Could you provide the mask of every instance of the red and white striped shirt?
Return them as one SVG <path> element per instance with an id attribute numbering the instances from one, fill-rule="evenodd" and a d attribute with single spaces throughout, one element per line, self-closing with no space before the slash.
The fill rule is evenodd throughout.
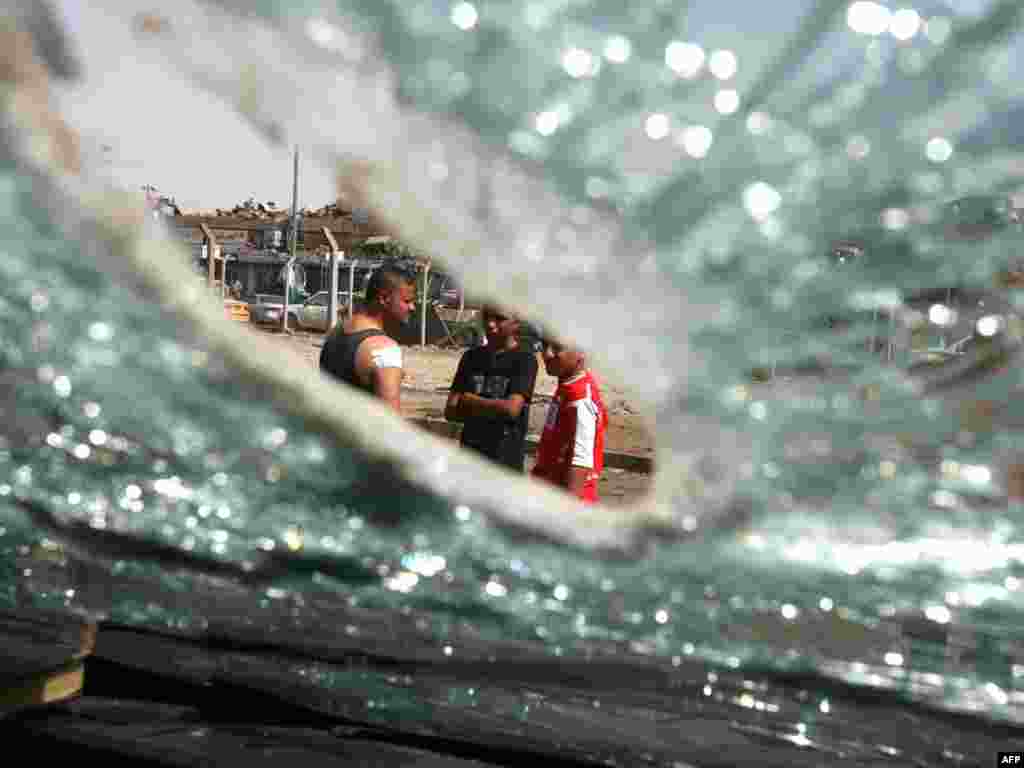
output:
<path id="1" fill-rule="evenodd" d="M 564 381 L 560 381 L 549 407 L 537 454 L 537 462 L 531 474 L 561 487 L 568 487 L 569 467 L 581 467 L 589 470 L 580 498 L 587 502 L 596 502 L 598 498 L 598 482 L 604 465 L 604 446 L 608 417 L 596 379 L 590 371 L 584 371 Z"/>

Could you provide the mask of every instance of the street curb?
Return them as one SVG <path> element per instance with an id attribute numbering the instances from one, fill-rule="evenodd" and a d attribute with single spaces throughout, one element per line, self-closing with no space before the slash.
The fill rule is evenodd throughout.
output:
<path id="1" fill-rule="evenodd" d="M 636 473 L 649 474 L 653 473 L 653 462 L 651 458 L 628 453 L 611 451 L 606 450 L 604 454 L 604 466 Z M 431 417 L 417 417 L 409 420 L 414 424 L 440 436 L 451 439 L 457 439 L 461 431 L 461 425 L 442 419 Z M 530 454 L 535 454 L 539 440 L 538 436 L 528 435 L 526 439 L 526 451 Z"/>

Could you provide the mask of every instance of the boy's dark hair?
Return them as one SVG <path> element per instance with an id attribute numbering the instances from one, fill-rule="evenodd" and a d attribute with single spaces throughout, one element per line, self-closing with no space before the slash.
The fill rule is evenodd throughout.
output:
<path id="1" fill-rule="evenodd" d="M 365 292 L 365 302 L 369 304 L 373 303 L 381 293 L 399 289 L 404 284 L 415 286 L 416 281 L 415 274 L 408 268 L 403 265 L 388 264 L 379 268 L 373 272 L 368 281 Z"/>
<path id="2" fill-rule="evenodd" d="M 558 337 L 548 328 L 541 326 L 533 326 L 532 328 L 534 339 L 539 352 L 551 344 L 560 346 L 561 343 Z"/>
<path id="3" fill-rule="evenodd" d="M 519 336 L 520 342 L 523 346 L 533 352 L 539 352 L 543 351 L 543 341 L 544 337 L 542 329 L 537 325 L 528 321 L 521 321 L 520 324 Z"/>

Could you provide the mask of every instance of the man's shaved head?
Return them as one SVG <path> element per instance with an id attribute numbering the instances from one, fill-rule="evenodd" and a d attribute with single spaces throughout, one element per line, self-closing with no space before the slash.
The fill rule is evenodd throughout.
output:
<path id="1" fill-rule="evenodd" d="M 409 270 L 397 265 L 386 265 L 374 271 L 368 282 L 365 293 L 365 300 L 368 305 L 372 305 L 382 294 L 388 294 L 400 289 L 404 285 L 410 285 L 415 286 L 415 275 Z"/>

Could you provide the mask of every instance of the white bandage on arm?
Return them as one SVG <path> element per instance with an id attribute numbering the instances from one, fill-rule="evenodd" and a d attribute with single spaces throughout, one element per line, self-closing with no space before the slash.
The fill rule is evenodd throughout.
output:
<path id="1" fill-rule="evenodd" d="M 373 366 L 379 369 L 388 368 L 402 368 L 402 350 L 398 345 L 388 347 L 375 349 L 371 351 L 371 361 Z"/>

